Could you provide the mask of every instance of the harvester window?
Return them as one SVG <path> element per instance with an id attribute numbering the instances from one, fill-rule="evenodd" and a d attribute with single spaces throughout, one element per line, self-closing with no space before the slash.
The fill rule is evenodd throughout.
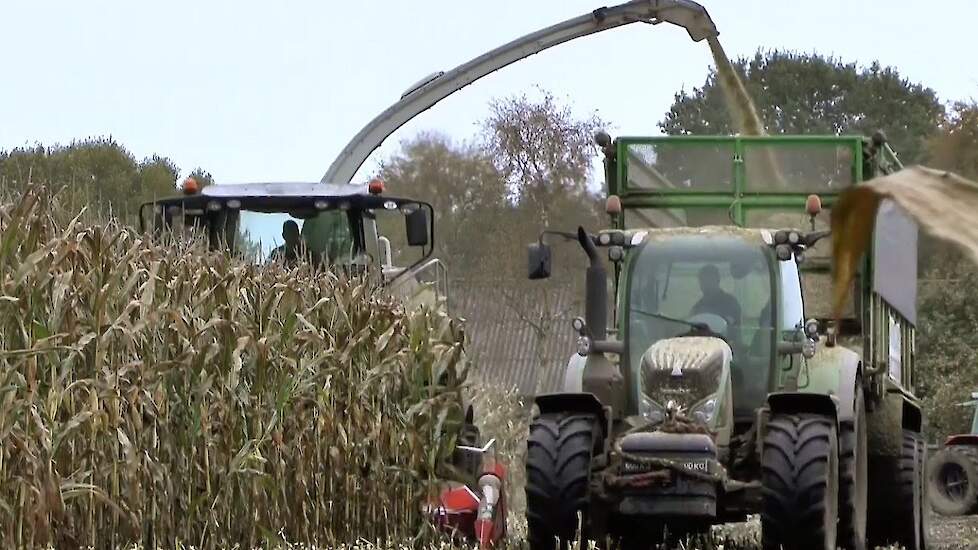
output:
<path id="1" fill-rule="evenodd" d="M 350 262 L 354 251 L 354 241 L 351 229 L 349 215 L 344 211 L 335 209 L 323 211 L 303 225 L 302 238 L 309 251 L 316 257 L 326 257 L 331 264 Z"/>
<path id="2" fill-rule="evenodd" d="M 332 262 L 345 262 L 349 260 L 353 245 L 353 240 L 346 212 L 335 210 L 324 211 L 309 219 L 294 217 L 284 212 L 261 212 L 244 210 L 240 212 L 235 249 L 249 259 L 260 263 L 271 260 L 275 250 L 286 252 L 288 235 L 297 229 L 299 234 L 298 245 L 308 252 L 317 256 L 325 252 Z"/>

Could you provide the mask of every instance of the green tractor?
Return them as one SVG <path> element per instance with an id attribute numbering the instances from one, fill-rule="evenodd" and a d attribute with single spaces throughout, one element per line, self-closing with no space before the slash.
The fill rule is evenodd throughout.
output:
<path id="1" fill-rule="evenodd" d="M 974 409 L 970 433 L 950 435 L 944 442 L 944 446 L 930 458 L 927 473 L 927 482 L 929 489 L 930 503 L 935 511 L 946 516 L 960 516 L 978 513 L 978 392 L 971 392 L 971 400 L 957 405 Z"/>
<path id="2" fill-rule="evenodd" d="M 860 549 L 895 543 L 909 549 L 926 548 L 923 415 L 913 391 L 917 230 L 915 222 L 893 203 L 884 202 L 875 221 L 872 249 L 863 258 L 842 317 L 836 322 L 831 311 L 831 241 L 829 212 L 843 189 L 902 167 L 883 136 L 619 137 L 599 133 L 595 140 L 604 152 L 610 226 L 595 233 L 547 230 L 528 248 L 529 279 L 549 277 L 552 252 L 546 236 L 576 240 L 587 256 L 585 315 L 573 321 L 579 347 L 568 363 L 563 391 L 538 396 L 527 442 L 526 481 L 528 533 L 532 549 L 565 548 L 576 537 L 633 547 L 708 530 L 714 524 L 743 521 L 759 513 L 764 548 Z"/>

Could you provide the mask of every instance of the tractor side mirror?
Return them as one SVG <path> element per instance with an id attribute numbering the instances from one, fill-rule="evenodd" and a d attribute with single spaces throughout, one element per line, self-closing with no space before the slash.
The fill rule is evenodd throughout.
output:
<path id="1" fill-rule="evenodd" d="M 551 249 L 549 245 L 542 242 L 530 244 L 528 247 L 528 276 L 529 280 L 545 279 L 549 277 L 551 273 Z"/>
<path id="2" fill-rule="evenodd" d="M 426 212 L 423 208 L 418 208 L 405 216 L 407 240 L 409 246 L 426 246 L 428 243 L 428 222 Z"/>

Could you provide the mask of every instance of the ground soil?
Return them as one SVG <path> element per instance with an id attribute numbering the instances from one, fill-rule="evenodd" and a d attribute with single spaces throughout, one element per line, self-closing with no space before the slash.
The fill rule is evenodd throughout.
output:
<path id="1" fill-rule="evenodd" d="M 978 515 L 972 516 L 951 518 L 933 514 L 931 521 L 931 535 L 928 550 L 978 550 Z M 729 524 L 719 528 L 717 534 L 724 550 L 758 550 L 760 546 L 760 525 L 756 517 L 745 523 Z M 683 550 L 699 549 L 709 547 L 692 542 L 684 547 Z M 899 546 L 886 547 L 886 550 L 897 550 Z"/>
<path id="2" fill-rule="evenodd" d="M 947 550 L 974 549 L 978 548 L 978 516 L 971 516 L 955 518 L 948 518 L 936 515 L 932 517 L 931 532 L 931 547 L 927 550 Z"/>

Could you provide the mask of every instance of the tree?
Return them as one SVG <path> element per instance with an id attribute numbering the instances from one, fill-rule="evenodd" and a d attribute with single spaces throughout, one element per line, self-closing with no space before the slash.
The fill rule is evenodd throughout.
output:
<path id="1" fill-rule="evenodd" d="M 401 151 L 382 163 L 379 172 L 391 191 L 428 200 L 434 206 L 438 229 L 439 255 L 447 260 L 454 277 L 522 281 L 525 277 L 525 245 L 536 239 L 544 226 L 572 230 L 581 224 L 593 231 L 606 221 L 601 215 L 602 200 L 587 190 L 590 172 L 597 153 L 592 134 L 604 124 L 596 115 L 578 119 L 568 106 L 560 105 L 549 92 L 544 91 L 542 99 L 535 101 L 521 95 L 494 100 L 490 106 L 490 115 L 480 124 L 482 132 L 473 143 L 454 144 L 443 135 L 424 133 L 402 143 Z"/>
<path id="2" fill-rule="evenodd" d="M 944 115 L 944 109 L 933 90 L 901 77 L 896 69 L 875 62 L 864 68 L 820 55 L 776 51 L 764 53 L 758 51 L 752 59 L 741 58 L 732 64 L 741 76 L 769 133 L 828 134 L 856 133 L 866 135 L 882 129 L 905 164 L 920 162 L 924 157 L 927 140 L 936 133 Z M 690 92 L 680 91 L 659 126 L 666 134 L 728 134 L 733 132 L 731 120 L 715 70 L 711 70 L 703 86 Z"/>
<path id="3" fill-rule="evenodd" d="M 213 179 L 212 175 L 201 167 L 197 167 L 188 177 L 193 178 L 198 184 L 198 188 L 201 189 L 206 186 L 213 184 Z"/>
<path id="4" fill-rule="evenodd" d="M 490 252 L 492 239 L 504 210 L 508 208 L 504 179 L 482 149 L 471 144 L 454 144 L 446 136 L 434 133 L 423 133 L 401 143 L 401 151 L 381 163 L 379 174 L 393 194 L 413 197 L 431 203 L 435 212 L 437 255 L 446 260 L 454 276 L 464 278 L 480 271 Z"/>
<path id="5" fill-rule="evenodd" d="M 928 165 L 937 168 L 953 171 L 971 179 L 978 179 L 978 102 L 955 102 L 948 116 L 942 125 L 941 131 L 932 137 L 928 144 L 929 154 Z"/>
<path id="6" fill-rule="evenodd" d="M 518 203 L 529 207 L 539 214 L 538 220 L 548 224 L 554 211 L 576 206 L 591 209 L 597 198 L 588 192 L 587 186 L 593 162 L 599 151 L 593 140 L 594 132 L 607 126 L 595 113 L 585 118 L 577 118 L 568 105 L 559 105 L 550 92 L 541 89 L 542 97 L 541 101 L 531 101 L 525 94 L 494 100 L 490 105 L 490 115 L 483 123 L 487 151 L 496 166 L 505 177 L 512 195 Z"/>
<path id="7" fill-rule="evenodd" d="M 944 436 L 954 433 L 969 432 L 972 411 L 954 405 L 970 399 L 970 393 L 978 389 L 978 295 L 974 291 L 975 267 L 955 254 L 938 258 L 921 282 L 917 342 L 917 391 L 926 405 L 931 436 Z"/>
<path id="8" fill-rule="evenodd" d="M 114 216 L 126 223 L 134 223 L 140 206 L 143 202 L 174 194 L 179 169 L 171 159 L 155 155 L 139 161 L 124 147 L 113 139 L 105 137 L 74 141 L 67 145 L 22 147 L 0 153 L 0 185 L 7 190 L 20 192 L 33 182 L 66 187 L 60 196 L 64 205 L 74 211 L 86 206 L 97 215 Z"/>

